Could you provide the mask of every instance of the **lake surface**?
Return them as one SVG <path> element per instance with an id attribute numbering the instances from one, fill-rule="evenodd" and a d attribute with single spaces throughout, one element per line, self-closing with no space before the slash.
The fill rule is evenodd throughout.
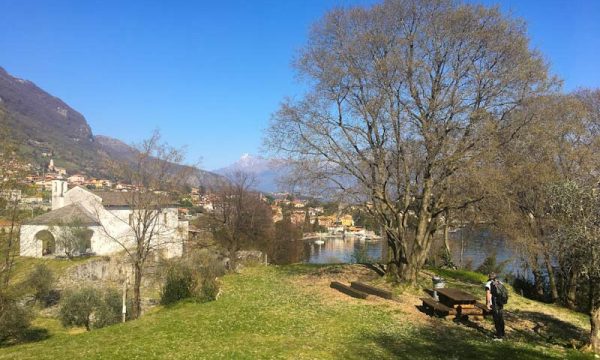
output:
<path id="1" fill-rule="evenodd" d="M 478 268 L 487 256 L 495 255 L 498 263 L 504 263 L 504 271 L 510 273 L 522 273 L 521 264 L 513 249 L 509 245 L 505 238 L 487 229 L 473 229 L 463 228 L 450 234 L 450 245 L 453 262 L 458 266 L 469 266 L 473 269 Z M 310 239 L 295 243 L 298 248 L 296 262 L 300 262 L 316 264 L 339 263 L 349 263 L 356 262 L 356 256 L 366 256 L 375 261 L 381 261 L 387 247 L 384 239 L 367 241 L 354 237 L 323 238 L 324 244 L 318 243 L 317 239 Z M 441 246 L 440 238 L 435 246 Z"/>
<path id="2" fill-rule="evenodd" d="M 362 240 L 357 237 L 338 237 L 334 238 L 323 238 L 323 245 L 314 240 L 303 240 L 309 244 L 309 249 L 303 262 L 316 264 L 337 263 L 347 263 L 356 262 L 356 257 L 359 256 L 363 257 L 366 256 L 374 261 L 381 261 L 386 245 L 384 240 Z"/>

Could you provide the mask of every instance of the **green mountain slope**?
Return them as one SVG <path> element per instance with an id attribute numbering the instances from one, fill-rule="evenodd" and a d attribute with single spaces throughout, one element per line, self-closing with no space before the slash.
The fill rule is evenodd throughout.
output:
<path id="1" fill-rule="evenodd" d="M 15 143 L 19 144 L 21 155 L 28 161 L 43 169 L 48 163 L 51 157 L 42 155 L 49 153 L 57 166 L 66 168 L 69 173 L 84 172 L 90 176 L 103 177 L 112 177 L 105 164 L 107 158 L 125 160 L 131 158 L 134 150 L 129 146 L 118 140 L 105 136 L 95 136 L 83 115 L 82 115 L 60 99 L 49 94 L 30 81 L 13 77 L 0 66 L 0 126 Z M 218 175 L 197 169 L 198 179 L 203 182 L 213 181 Z"/>

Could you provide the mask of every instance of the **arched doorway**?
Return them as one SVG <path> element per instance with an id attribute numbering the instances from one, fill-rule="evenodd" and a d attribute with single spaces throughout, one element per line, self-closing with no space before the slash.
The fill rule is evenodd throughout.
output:
<path id="1" fill-rule="evenodd" d="M 81 233 L 82 241 L 81 245 L 80 254 L 83 254 L 91 252 L 91 240 L 94 234 L 94 231 L 90 229 L 84 229 Z"/>
<path id="2" fill-rule="evenodd" d="M 42 256 L 45 256 L 54 254 L 56 250 L 56 244 L 55 239 L 51 232 L 47 230 L 42 230 L 35 234 L 35 239 L 42 242 Z"/>

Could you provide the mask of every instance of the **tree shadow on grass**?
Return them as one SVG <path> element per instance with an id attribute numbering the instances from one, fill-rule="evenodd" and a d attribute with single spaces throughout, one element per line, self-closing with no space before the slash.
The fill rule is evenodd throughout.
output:
<path id="1" fill-rule="evenodd" d="M 374 269 L 363 264 L 358 265 L 356 264 L 345 264 L 341 263 L 339 264 L 300 264 L 284 265 L 276 267 L 278 272 L 287 276 L 313 276 L 320 277 L 324 276 L 351 275 L 353 274 L 361 278 L 366 276 L 369 277 L 378 278 L 379 274 Z"/>
<path id="2" fill-rule="evenodd" d="M 509 340 L 502 342 L 495 342 L 488 336 L 473 332 L 457 327 L 439 326 L 435 328 L 424 328 L 414 329 L 406 333 L 396 334 L 385 332 L 370 334 L 361 337 L 362 345 L 350 350 L 349 357 L 364 358 L 374 358 L 375 352 L 379 353 L 376 358 L 403 359 L 497 359 L 505 360 L 512 359 L 536 360 L 541 359 L 562 359 L 566 357 L 579 358 L 589 358 L 583 353 L 565 353 L 558 350 L 550 352 L 543 348 L 536 348 L 527 343 L 516 342 Z M 376 351 L 372 348 L 363 346 L 366 341 L 377 347 Z"/>
<path id="3" fill-rule="evenodd" d="M 589 341 L 589 332 L 582 328 L 559 319 L 551 315 L 539 312 L 516 310 L 508 312 L 506 318 L 508 326 L 513 326 L 514 323 L 525 320 L 531 322 L 534 326 L 527 331 L 521 330 L 515 326 L 515 332 L 526 340 L 553 344 L 568 347 L 580 347 Z"/>
<path id="4" fill-rule="evenodd" d="M 8 340 L 4 343 L 0 342 L 0 349 L 6 347 L 28 343 L 36 342 L 48 339 L 50 336 L 48 329 L 42 328 L 33 327 L 26 330 L 19 336 L 15 338 Z"/>

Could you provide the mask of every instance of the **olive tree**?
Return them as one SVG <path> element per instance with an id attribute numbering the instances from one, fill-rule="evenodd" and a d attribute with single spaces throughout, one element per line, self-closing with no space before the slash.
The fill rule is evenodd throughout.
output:
<path id="1" fill-rule="evenodd" d="M 313 26 L 308 42 L 300 52 L 295 64 L 300 76 L 307 81 L 307 92 L 298 100 L 286 99 L 267 129 L 266 144 L 271 151 L 290 160 L 296 167 L 295 182 L 345 197 L 346 201 L 369 203 L 365 208 L 382 227 L 390 250 L 388 270 L 394 280 L 414 282 L 427 257 L 435 233 L 443 224 L 443 214 L 450 210 L 460 209 L 478 200 L 480 196 L 449 196 L 450 183 L 460 184 L 465 177 L 464 169 L 478 165 L 485 153 L 505 143 L 497 141 L 498 135 L 515 133 L 521 126 L 509 115 L 529 98 L 549 90 L 547 67 L 539 53 L 530 49 L 524 23 L 501 13 L 498 9 L 446 0 L 390 0 L 367 8 L 359 7 L 332 10 Z"/>
<path id="2" fill-rule="evenodd" d="M 88 228 L 81 219 L 76 218 L 72 221 L 68 222 L 58 222 L 50 227 L 52 232 L 56 234 L 56 244 L 64 253 L 68 259 L 72 259 L 74 257 L 85 253 L 91 246 L 91 238 L 94 232 Z"/>

